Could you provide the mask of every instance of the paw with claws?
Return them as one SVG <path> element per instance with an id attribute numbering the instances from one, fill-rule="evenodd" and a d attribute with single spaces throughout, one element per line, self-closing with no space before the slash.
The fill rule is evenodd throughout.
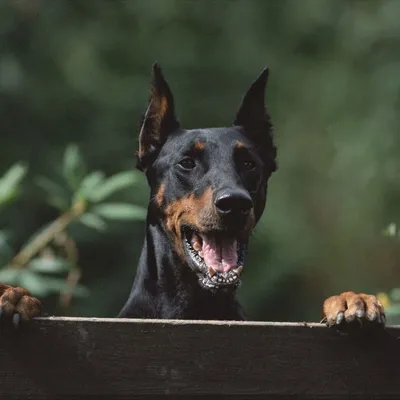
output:
<path id="1" fill-rule="evenodd" d="M 42 307 L 41 303 L 37 298 L 30 296 L 27 290 L 23 288 L 10 286 L 0 283 L 0 313 L 1 319 L 10 319 L 16 327 L 20 321 L 27 321 L 41 314 Z"/>
<path id="2" fill-rule="evenodd" d="M 342 330 L 355 329 L 369 327 L 384 327 L 386 323 L 386 318 L 384 308 L 375 296 L 362 293 L 357 293 L 349 291 L 326 299 L 323 306 L 324 317 L 323 321 L 330 327 L 333 327 Z"/>

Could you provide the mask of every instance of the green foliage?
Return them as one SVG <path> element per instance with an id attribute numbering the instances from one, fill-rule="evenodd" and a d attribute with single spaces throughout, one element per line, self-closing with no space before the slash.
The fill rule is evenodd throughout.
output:
<path id="1" fill-rule="evenodd" d="M 34 258 L 28 262 L 27 267 L 32 271 L 40 273 L 61 273 L 66 272 L 70 270 L 72 266 L 70 261 L 64 259 L 59 257 L 54 258 L 52 257 L 43 257 L 41 258 Z"/>
<path id="2" fill-rule="evenodd" d="M 10 167 L 9 170 L 4 173 L 0 180 L 0 208 L 3 207 L 11 202 L 16 199 L 19 194 L 19 185 L 22 180 L 25 176 L 27 172 L 27 166 L 21 163 L 17 163 Z"/>
<path id="3" fill-rule="evenodd" d="M 383 231 L 383 235 L 388 237 L 395 238 L 399 238 L 400 236 L 400 232 L 396 224 L 394 223 L 390 223 Z"/>
<path id="4" fill-rule="evenodd" d="M 67 147 L 64 155 L 62 167 L 63 176 L 70 187 L 72 191 L 79 191 L 80 186 L 85 179 L 84 178 L 86 172 L 86 168 L 79 150 L 77 144 L 72 144 Z"/>
<path id="5" fill-rule="evenodd" d="M 100 217 L 90 212 L 86 212 L 86 213 L 82 215 L 79 219 L 79 222 L 85 225 L 90 228 L 96 229 L 98 231 L 102 231 L 106 230 L 107 226 L 106 222 Z"/>
<path id="6" fill-rule="evenodd" d="M 146 209 L 142 207 L 137 206 L 128 204 L 114 203 L 105 203 L 97 206 L 93 207 L 93 212 L 98 215 L 107 219 L 116 220 L 144 220 L 146 216 Z"/>
<path id="7" fill-rule="evenodd" d="M 106 180 L 101 179 L 92 189 L 90 193 L 88 193 L 87 198 L 89 201 L 96 202 L 102 201 L 106 199 L 110 196 L 116 191 L 124 189 L 128 187 L 132 187 L 137 184 L 140 179 L 136 171 L 126 171 L 115 174 Z"/>
<path id="8" fill-rule="evenodd" d="M 386 315 L 392 323 L 399 324 L 400 322 L 400 287 L 393 288 L 389 288 L 388 292 L 379 293 L 378 298 L 384 306 L 385 308 Z M 400 231 L 395 223 L 391 222 L 386 228 L 383 232 L 384 236 L 388 237 L 395 241 L 396 243 L 400 243 Z"/>
<path id="9" fill-rule="evenodd" d="M 32 295 L 43 298 L 53 293 L 60 293 L 65 290 L 69 290 L 69 286 L 63 279 L 45 276 L 45 275 L 38 272 L 45 272 L 41 269 L 40 271 L 29 268 L 19 270 L 14 268 L 7 268 L 0 270 L 0 281 L 10 285 L 23 287 L 28 289 Z M 85 286 L 77 284 L 72 289 L 72 294 L 76 297 L 86 297 L 91 293 Z M 54 273 L 54 270 L 50 271 Z"/>
<path id="10" fill-rule="evenodd" d="M 59 218 L 42 226 L 34 235 L 30 237 L 17 256 L 8 242 L 7 232 L 0 231 L 0 268 L 0 281 L 6 284 L 24 287 L 36 296 L 43 297 L 56 293 L 62 293 L 67 290 L 75 297 L 86 297 L 90 292 L 87 287 L 76 283 L 71 288 L 67 281 L 68 274 L 76 267 L 75 260 L 55 255 L 52 250 L 48 255 L 50 243 L 57 242 L 57 235 L 64 233 L 68 230 L 68 225 L 76 220 L 90 228 L 105 232 L 108 227 L 103 219 L 122 221 L 135 220 L 144 220 L 146 214 L 143 208 L 134 204 L 120 202 L 110 203 L 102 203 L 103 200 L 125 189 L 132 189 L 137 180 L 136 171 L 123 171 L 106 178 L 104 173 L 99 171 L 87 172 L 83 157 L 77 145 L 68 145 L 64 153 L 62 173 L 62 183 L 55 182 L 50 178 L 43 176 L 39 176 L 34 180 L 44 193 L 44 200 L 60 212 Z M 20 192 L 19 187 L 28 170 L 20 164 L 16 164 L 9 169 L 0 180 L 1 204 L 6 205 L 15 200 Z M 21 266 L 20 260 L 21 255 L 28 251 L 29 256 L 22 257 L 24 261 Z M 45 252 L 42 256 L 31 258 L 41 251 Z M 80 244 L 71 239 L 74 247 Z M 62 223 L 61 228 L 56 227 Z M 65 218 L 69 218 L 65 224 Z"/>

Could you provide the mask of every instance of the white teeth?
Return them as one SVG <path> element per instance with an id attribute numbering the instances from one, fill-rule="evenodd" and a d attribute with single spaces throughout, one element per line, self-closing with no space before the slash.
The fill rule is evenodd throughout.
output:
<path id="1" fill-rule="evenodd" d="M 238 268 L 233 270 L 235 273 L 235 274 L 239 276 L 241 273 L 243 269 L 243 266 L 239 266 Z"/>
<path id="2" fill-rule="evenodd" d="M 192 247 L 197 251 L 200 251 L 202 247 L 201 246 L 198 242 L 195 242 Z"/>

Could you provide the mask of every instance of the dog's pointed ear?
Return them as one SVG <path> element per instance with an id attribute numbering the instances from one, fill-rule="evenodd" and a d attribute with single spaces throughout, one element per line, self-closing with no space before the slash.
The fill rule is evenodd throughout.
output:
<path id="1" fill-rule="evenodd" d="M 178 129 L 180 125 L 175 115 L 174 102 L 172 93 L 164 77 L 161 68 L 156 62 L 152 68 L 152 80 L 149 104 L 143 119 L 139 135 L 139 147 L 137 153 L 137 162 L 136 167 L 142 171 L 146 170 L 150 163 L 153 162 L 163 144 L 164 144 L 169 134 Z"/>
<path id="2" fill-rule="evenodd" d="M 273 129 L 265 103 L 265 94 L 269 73 L 269 69 L 265 68 L 258 77 L 251 85 L 244 97 L 235 118 L 233 125 L 243 127 L 247 136 L 257 145 L 262 155 L 272 161 L 273 168 L 276 169 L 275 159 L 276 157 L 276 149 L 273 143 L 272 131 Z"/>

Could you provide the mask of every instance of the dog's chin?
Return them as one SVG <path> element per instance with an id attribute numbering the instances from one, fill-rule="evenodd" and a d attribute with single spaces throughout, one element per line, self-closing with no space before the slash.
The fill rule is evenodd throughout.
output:
<path id="1" fill-rule="evenodd" d="M 188 264 L 197 275 L 200 286 L 212 292 L 217 292 L 234 291 L 240 286 L 241 282 L 240 276 L 242 272 L 247 251 L 247 241 L 240 240 L 220 232 L 214 232 L 201 233 L 189 227 L 182 228 L 183 236 L 183 244 L 185 251 Z M 228 264 L 223 257 L 224 253 L 228 258 Z"/>

